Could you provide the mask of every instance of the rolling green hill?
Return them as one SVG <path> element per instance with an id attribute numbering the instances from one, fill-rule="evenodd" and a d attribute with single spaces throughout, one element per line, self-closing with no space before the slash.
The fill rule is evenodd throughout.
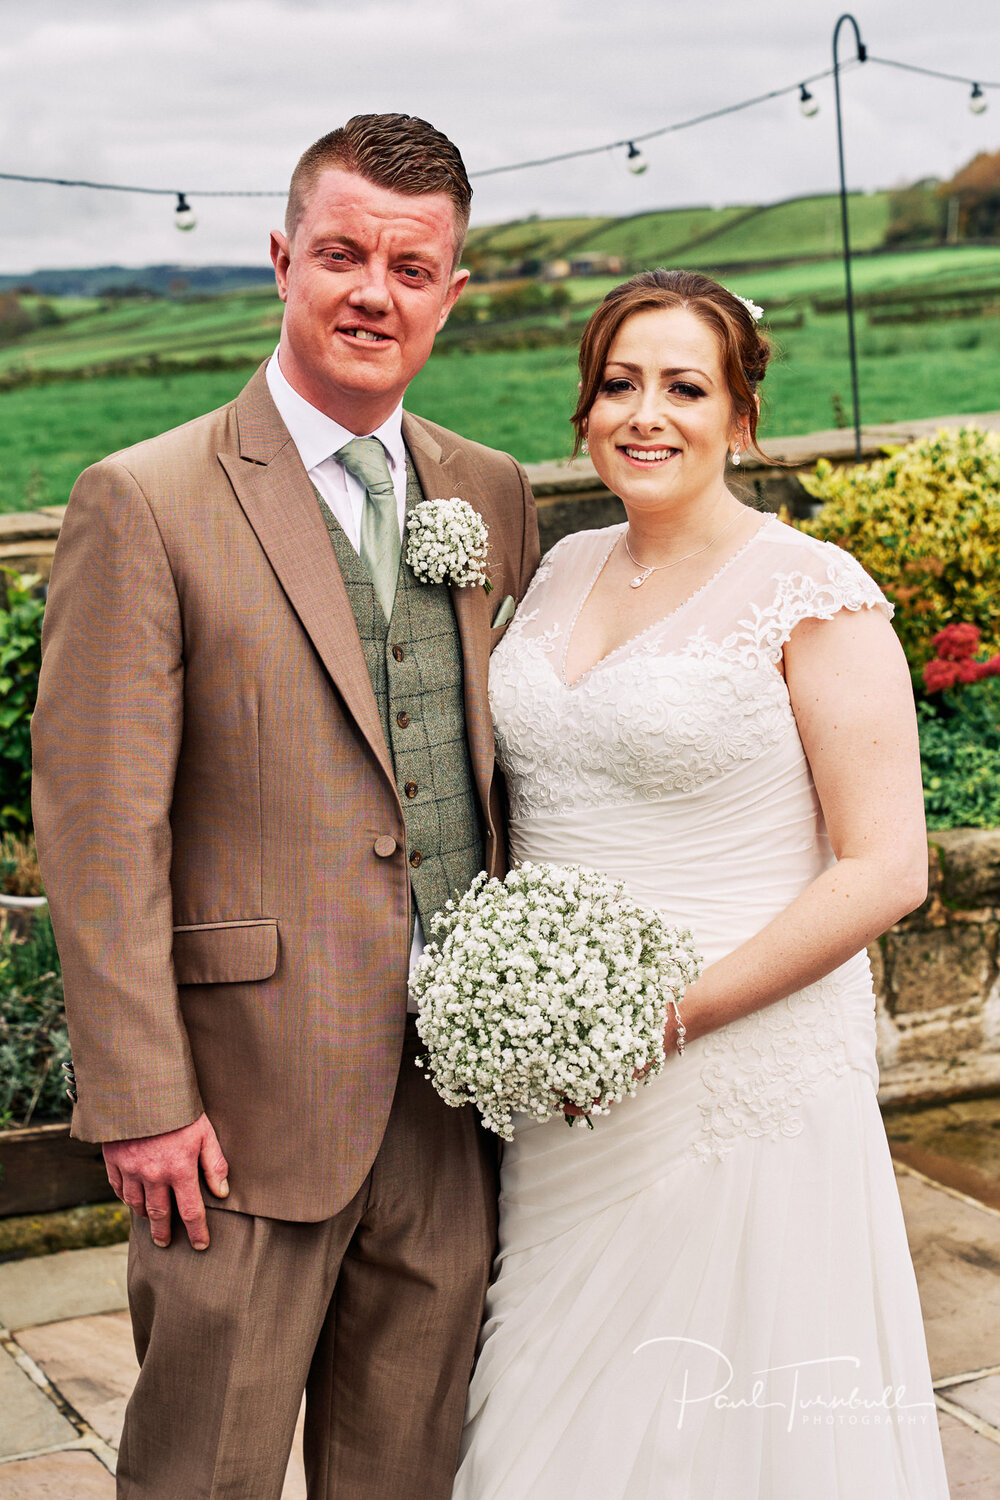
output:
<path id="1" fill-rule="evenodd" d="M 840 251 L 840 212 L 838 195 L 819 195 L 761 206 L 695 207 L 655 211 L 612 219 L 529 219 L 471 231 L 469 241 L 472 261 L 484 255 L 551 259 L 574 254 L 591 253 L 620 256 L 631 265 L 680 264 L 694 267 L 828 256 Z M 874 250 L 883 244 L 889 222 L 890 192 L 850 195 L 850 222 L 852 246 L 859 251 Z"/>
<path id="2" fill-rule="evenodd" d="M 610 221 L 582 240 L 576 248 L 581 251 L 618 255 L 629 260 L 653 264 L 675 255 L 681 248 L 710 234 L 718 232 L 734 220 L 742 217 L 749 211 L 740 207 L 717 209 L 702 207 L 645 213 Z"/>
<path id="3" fill-rule="evenodd" d="M 205 357 L 262 359 L 276 346 L 283 309 L 273 287 L 258 291 L 226 294 L 205 300 L 175 301 L 133 298 L 116 303 L 97 302 L 56 305 L 67 320 L 38 330 L 0 349 L 0 372 L 25 366 L 41 370 L 75 370 L 152 356 L 171 360 L 194 361 Z"/>
<path id="4" fill-rule="evenodd" d="M 841 246 L 839 198 L 835 195 L 794 200 L 748 211 L 746 215 L 680 250 L 691 265 L 719 265 L 839 254 Z M 852 194 L 849 200 L 850 235 L 852 248 L 857 251 L 875 250 L 883 244 L 889 220 L 889 193 L 875 193 L 870 195 Z"/>

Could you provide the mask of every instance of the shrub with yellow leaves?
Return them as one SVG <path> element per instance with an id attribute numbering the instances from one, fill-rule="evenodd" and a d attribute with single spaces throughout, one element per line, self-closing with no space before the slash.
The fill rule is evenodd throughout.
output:
<path id="1" fill-rule="evenodd" d="M 801 480 L 808 493 L 824 502 L 822 510 L 809 521 L 799 523 L 802 531 L 846 549 L 870 572 L 896 607 L 894 622 L 917 686 L 922 687 L 921 670 L 931 653 L 930 638 L 954 621 L 974 625 L 980 630 L 982 645 L 991 653 L 1000 649 L 1000 594 L 996 564 L 1000 551 L 1000 435 L 970 427 L 936 434 L 888 452 L 886 459 L 847 469 L 836 469 L 826 460 L 819 460 L 814 474 Z"/>

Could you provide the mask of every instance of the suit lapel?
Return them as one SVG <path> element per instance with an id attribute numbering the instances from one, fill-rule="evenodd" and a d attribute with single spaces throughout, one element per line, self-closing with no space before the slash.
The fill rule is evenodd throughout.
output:
<path id="1" fill-rule="evenodd" d="M 473 772 L 487 824 L 490 827 L 489 798 L 494 768 L 494 739 L 488 699 L 488 675 L 490 608 L 489 599 L 482 587 L 451 587 L 450 592 L 458 626 L 463 658 L 464 697 L 467 736 Z M 426 499 L 448 498 L 454 494 L 476 506 L 476 498 L 468 492 L 469 485 L 455 470 L 456 451 L 447 454 L 413 416 L 403 412 L 403 435 Z"/>
<path id="2" fill-rule="evenodd" d="M 364 737 L 395 788 L 395 778 L 351 607 L 312 485 L 271 400 L 262 367 L 236 400 L 240 454 L 220 453 L 219 458 L 230 479 L 238 499 L 286 595 Z"/>

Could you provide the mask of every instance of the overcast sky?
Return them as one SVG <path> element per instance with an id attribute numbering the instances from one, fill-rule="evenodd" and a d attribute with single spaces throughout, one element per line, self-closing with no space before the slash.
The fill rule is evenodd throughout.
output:
<path id="1" fill-rule="evenodd" d="M 356 112 L 399 110 L 426 117 L 458 142 L 470 171 L 637 135 L 784 85 L 829 66 L 837 5 L 811 0 L 531 0 L 142 0 L 7 0 L 0 8 L 0 170 L 185 189 L 282 189 L 303 147 Z M 649 144 L 649 171 L 639 178 L 626 173 L 621 152 L 474 182 L 473 223 L 495 222 L 528 214 L 623 214 L 661 207 L 767 201 L 836 188 L 837 166 L 832 83 L 815 86 L 821 113 L 803 120 L 794 95 Z M 281 200 L 194 200 L 199 228 L 183 237 L 172 226 L 172 200 L 0 182 L 0 272 L 113 263 L 255 263 L 266 257 L 268 230 L 281 219 Z M 870 65 L 842 77 L 849 182 L 866 190 L 952 172 L 977 151 L 1000 149 L 1000 91 L 981 118 L 968 113 L 968 89 Z M 1000 7 L 995 0 L 860 0 L 856 13 L 871 54 L 1000 81 Z M 853 54 L 852 32 L 841 31 L 841 58 Z"/>

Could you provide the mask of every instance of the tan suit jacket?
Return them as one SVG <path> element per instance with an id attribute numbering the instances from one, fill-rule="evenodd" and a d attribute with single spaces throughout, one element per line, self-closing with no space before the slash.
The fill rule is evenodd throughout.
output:
<path id="1" fill-rule="evenodd" d="M 35 820 L 40 857 L 62 961 L 77 1083 L 74 1134 L 90 1141 L 128 1138 L 177 1129 L 207 1111 L 230 1163 L 230 1208 L 277 1218 L 319 1220 L 339 1211 L 362 1183 L 381 1141 L 398 1073 L 404 1023 L 411 900 L 402 809 L 354 619 L 312 486 L 271 400 L 261 368 L 234 403 L 87 469 L 73 491 L 56 554 L 43 634 L 43 663 L 33 731 Z M 507 593 L 520 600 L 538 561 L 537 527 L 528 482 L 514 460 L 406 414 L 403 432 L 426 497 L 463 497 L 488 524 L 491 594 L 479 588 L 452 590 L 463 653 L 467 731 L 490 871 L 504 869 L 505 853 L 486 686 L 493 614 Z"/>

